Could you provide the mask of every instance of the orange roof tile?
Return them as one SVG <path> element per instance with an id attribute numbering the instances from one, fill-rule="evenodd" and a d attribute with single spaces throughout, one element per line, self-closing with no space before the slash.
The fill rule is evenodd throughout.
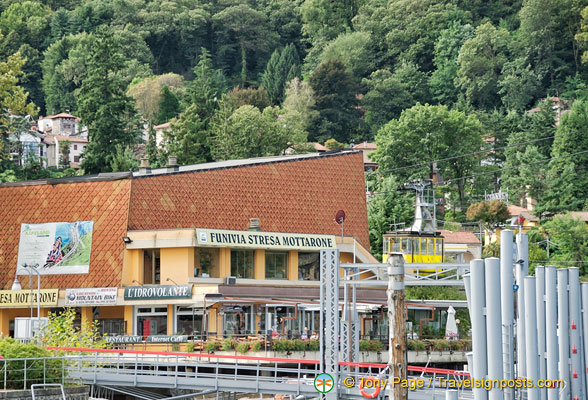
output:
<path id="1" fill-rule="evenodd" d="M 121 281 L 124 245 L 121 238 L 125 236 L 128 213 L 128 205 L 131 179 L 124 180 L 51 184 L 33 184 L 24 186 L 8 186 L 0 187 L 0 266 L 0 288 L 9 289 L 14 276 L 17 263 L 21 223 L 72 222 L 86 220 L 94 220 L 94 225 L 89 273 L 72 275 L 47 275 L 42 277 L 41 283 L 44 288 L 96 287 L 107 286 L 119 286 Z M 29 285 L 27 276 L 19 276 L 23 288 Z M 116 203 L 116 208 L 109 207 L 109 203 Z"/>
<path id="2" fill-rule="evenodd" d="M 75 116 L 68 113 L 60 113 L 58 114 L 44 117 L 43 119 L 48 119 L 65 118 L 72 118 L 76 119 L 79 118 Z"/>
<path id="3" fill-rule="evenodd" d="M 365 191 L 363 157 L 361 152 L 351 152 L 296 159 L 283 159 L 268 163 L 158 175 L 134 177 L 129 218 L 129 230 L 193 228 L 197 227 L 240 230 L 248 229 L 249 218 L 259 218 L 262 231 L 340 234 L 340 226 L 334 222 L 335 211 L 342 209 L 346 211 L 345 234 L 356 236 L 363 246 L 369 249 L 369 240 Z"/>
<path id="4" fill-rule="evenodd" d="M 44 139 L 44 142 L 48 144 L 55 144 L 55 138 L 59 141 L 69 141 L 73 143 L 88 143 L 88 139 L 86 138 L 78 137 L 74 136 L 58 135 L 46 135 Z"/>
<path id="5" fill-rule="evenodd" d="M 444 243 L 449 244 L 473 244 L 480 245 L 481 243 L 474 233 L 470 232 L 455 232 L 447 230 L 441 230 L 440 232 L 444 239 Z"/>

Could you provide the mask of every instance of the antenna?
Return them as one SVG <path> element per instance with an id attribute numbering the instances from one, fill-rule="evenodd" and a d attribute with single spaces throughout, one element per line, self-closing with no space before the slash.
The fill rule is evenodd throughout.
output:
<path id="1" fill-rule="evenodd" d="M 335 222 L 340 225 L 341 225 L 341 235 L 343 239 L 344 233 L 344 225 L 343 225 L 345 218 L 345 214 L 344 210 L 338 210 L 336 213 L 335 218 Z"/>
<path id="2" fill-rule="evenodd" d="M 436 211 L 433 185 L 431 180 L 419 181 L 415 180 L 409 183 L 406 183 L 396 189 L 403 191 L 413 190 L 416 192 L 415 205 L 415 213 L 414 222 L 410 230 L 413 232 L 436 233 Z"/>

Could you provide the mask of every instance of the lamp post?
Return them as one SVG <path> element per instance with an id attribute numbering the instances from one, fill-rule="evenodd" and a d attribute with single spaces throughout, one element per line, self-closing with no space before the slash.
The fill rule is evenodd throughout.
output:
<path id="1" fill-rule="evenodd" d="M 12 285 L 12 290 L 23 290 L 17 276 L 18 272 L 22 270 L 28 272 L 29 274 L 30 289 L 31 293 L 30 295 L 31 301 L 30 311 L 31 315 L 31 324 L 33 317 L 33 270 L 37 275 L 38 279 L 37 280 L 37 329 L 40 325 L 40 305 L 41 301 L 40 292 L 40 286 L 41 276 L 37 268 L 38 264 L 29 265 L 25 263 L 22 267 L 18 267 L 16 271 L 15 278 Z"/>

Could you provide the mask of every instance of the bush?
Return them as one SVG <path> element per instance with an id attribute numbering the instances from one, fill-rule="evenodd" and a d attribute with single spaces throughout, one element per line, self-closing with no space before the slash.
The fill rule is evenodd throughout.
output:
<path id="1" fill-rule="evenodd" d="M 449 345 L 448 341 L 443 339 L 437 339 L 439 340 L 435 340 L 431 341 L 432 343 L 433 350 L 440 351 L 448 350 L 450 346 Z"/>
<path id="2" fill-rule="evenodd" d="M 251 350 L 252 352 L 256 352 L 260 351 L 262 346 L 262 342 L 257 340 L 258 341 L 255 341 L 251 342 Z"/>
<path id="3" fill-rule="evenodd" d="M 178 352 L 180 349 L 180 344 L 178 343 L 172 343 L 171 350 L 174 352 Z"/>
<path id="4" fill-rule="evenodd" d="M 455 351 L 459 351 L 464 349 L 464 342 L 460 340 L 454 340 L 448 342 L 450 350 Z"/>
<path id="5" fill-rule="evenodd" d="M 407 346 L 408 350 L 417 351 L 422 351 L 426 350 L 427 346 L 427 345 L 424 341 L 418 340 L 410 340 L 410 338 L 407 342 Z"/>
<path id="6" fill-rule="evenodd" d="M 378 351 L 378 352 L 383 350 L 384 346 L 381 341 L 375 340 L 360 340 L 360 344 L 359 345 L 360 351 Z"/>
<path id="7" fill-rule="evenodd" d="M 27 371 L 26 378 L 26 387 L 29 388 L 31 384 L 40 383 L 60 383 L 63 372 L 62 370 L 63 366 L 61 360 L 46 360 L 44 365 L 43 360 L 26 360 Z M 0 340 L 0 354 L 4 359 L 15 358 L 34 358 L 51 357 L 50 352 L 43 348 L 30 344 L 23 344 L 12 338 L 4 338 Z M 4 370 L 0 375 L 0 387 L 4 387 L 5 383 L 8 389 L 24 389 L 25 376 L 24 372 L 25 366 L 25 360 L 2 363 L 2 367 L 7 366 L 6 379 L 4 383 Z"/>
<path id="8" fill-rule="evenodd" d="M 286 339 L 278 339 L 272 341 L 272 347 L 274 351 L 279 352 L 290 352 L 294 350 L 294 341 Z"/>
<path id="9" fill-rule="evenodd" d="M 235 349 L 236 351 L 242 354 L 244 354 L 248 352 L 250 348 L 250 346 L 249 342 L 245 342 L 245 341 L 243 342 L 238 342 L 240 343 L 236 344 Z"/>
<path id="10" fill-rule="evenodd" d="M 318 339 L 312 339 L 307 341 L 307 349 L 310 351 L 319 351 L 320 349 L 320 340 Z"/>
<path id="11" fill-rule="evenodd" d="M 221 350 L 225 351 L 229 351 L 234 350 L 236 346 L 236 342 L 234 339 L 228 338 L 229 339 L 224 339 L 221 344 Z"/>
<path id="12" fill-rule="evenodd" d="M 188 342 L 186 345 L 186 351 L 188 352 L 192 352 L 194 351 L 194 347 L 195 347 L 193 342 Z"/>
<path id="13" fill-rule="evenodd" d="M 293 341 L 293 349 L 296 351 L 305 351 L 306 349 L 306 342 L 300 339 L 296 339 L 294 340 Z"/>
<path id="14" fill-rule="evenodd" d="M 76 314 L 74 308 L 68 308 L 60 313 L 49 313 L 49 320 L 48 325 L 41 331 L 40 342 L 45 346 L 69 347 L 104 348 L 108 347 L 105 337 L 99 333 L 99 322 L 95 320 L 92 324 L 84 321 L 83 326 L 75 326 Z"/>
<path id="15" fill-rule="evenodd" d="M 220 346 L 220 345 L 218 342 L 210 340 L 205 343 L 203 348 L 206 352 L 211 353 L 218 350 Z"/>

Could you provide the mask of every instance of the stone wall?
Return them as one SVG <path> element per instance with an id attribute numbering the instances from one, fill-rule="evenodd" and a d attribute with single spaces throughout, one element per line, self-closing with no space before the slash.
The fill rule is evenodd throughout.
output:
<path id="1" fill-rule="evenodd" d="M 67 400 L 89 400 L 89 386 L 76 386 L 74 387 L 68 387 L 64 388 Z M 61 388 L 56 387 L 53 387 L 44 389 L 43 388 L 35 389 L 35 400 L 62 400 Z M 32 400 L 31 390 L 11 390 L 0 392 L 0 400 Z"/>

